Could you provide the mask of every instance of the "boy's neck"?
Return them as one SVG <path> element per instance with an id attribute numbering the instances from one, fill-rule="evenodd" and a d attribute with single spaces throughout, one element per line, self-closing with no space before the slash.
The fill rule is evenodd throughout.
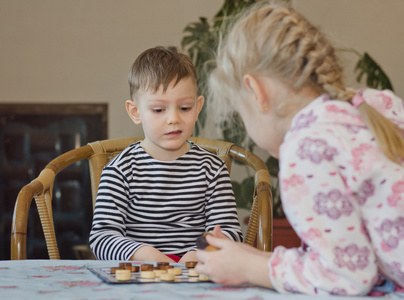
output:
<path id="1" fill-rule="evenodd" d="M 152 157 L 157 160 L 164 161 L 173 161 L 177 159 L 189 151 L 191 147 L 190 143 L 187 141 L 181 148 L 173 150 L 169 150 L 160 148 L 159 147 L 148 144 L 148 142 L 144 140 L 143 139 L 140 143 L 140 145 L 144 151 Z"/>

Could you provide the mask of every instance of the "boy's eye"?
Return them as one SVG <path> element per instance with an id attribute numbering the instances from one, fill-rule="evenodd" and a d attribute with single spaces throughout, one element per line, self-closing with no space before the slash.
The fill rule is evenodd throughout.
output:
<path id="1" fill-rule="evenodd" d="M 186 107 L 181 107 L 180 110 L 185 111 L 189 111 L 193 108 L 190 106 L 184 106 Z"/>
<path id="2" fill-rule="evenodd" d="M 160 113 L 164 111 L 164 109 L 160 108 L 153 108 L 155 109 L 151 109 L 156 113 Z"/>

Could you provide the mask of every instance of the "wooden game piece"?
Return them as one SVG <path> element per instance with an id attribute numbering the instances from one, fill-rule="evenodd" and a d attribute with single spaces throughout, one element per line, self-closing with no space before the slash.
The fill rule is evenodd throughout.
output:
<path id="1" fill-rule="evenodd" d="M 188 275 L 191 277 L 199 277 L 199 275 L 196 271 L 196 270 L 192 268 L 193 269 L 189 269 L 189 271 Z"/>
<path id="2" fill-rule="evenodd" d="M 182 273 L 182 269 L 180 268 L 171 268 L 173 269 L 169 269 L 167 270 L 169 274 L 177 275 L 181 275 Z"/>
<path id="3" fill-rule="evenodd" d="M 154 269 L 154 265 L 150 264 L 142 264 L 141 267 L 141 271 L 153 271 Z"/>
<path id="4" fill-rule="evenodd" d="M 154 270 L 156 277 L 161 277 L 162 274 L 166 274 L 168 273 L 167 270 L 157 269 Z"/>
<path id="5" fill-rule="evenodd" d="M 164 265 L 159 268 L 162 270 L 166 270 L 174 268 L 173 266 L 169 265 Z"/>
<path id="6" fill-rule="evenodd" d="M 202 281 L 209 281 L 210 280 L 208 276 L 209 275 L 203 274 L 199 274 L 199 280 Z"/>
<path id="7" fill-rule="evenodd" d="M 169 262 L 157 262 L 157 268 L 161 268 L 163 266 L 169 266 Z"/>
<path id="8" fill-rule="evenodd" d="M 116 270 L 119 270 L 123 268 L 115 267 L 111 267 L 110 270 L 110 274 L 116 274 Z"/>
<path id="9" fill-rule="evenodd" d="M 139 272 L 140 268 L 139 266 L 132 266 L 131 271 L 132 272 Z"/>
<path id="10" fill-rule="evenodd" d="M 196 241 L 196 244 L 197 248 L 202 250 L 209 251 L 214 251 L 218 250 L 217 248 L 211 245 L 207 242 L 206 237 L 208 235 L 213 235 L 213 233 L 211 232 L 205 232 L 203 235 L 198 237 Z"/>
<path id="11" fill-rule="evenodd" d="M 192 282 L 192 283 L 196 282 L 200 282 L 199 277 L 189 277 L 188 280 L 188 282 Z"/>
<path id="12" fill-rule="evenodd" d="M 196 261 L 189 261 L 185 263 L 185 267 L 188 268 L 194 268 L 198 262 Z"/>
<path id="13" fill-rule="evenodd" d="M 116 279 L 119 281 L 127 281 L 131 279 L 131 274 L 130 270 L 124 269 L 119 269 L 117 270 L 116 271 Z"/>
<path id="14" fill-rule="evenodd" d="M 156 276 L 155 272 L 153 271 L 141 271 L 141 278 L 150 279 L 154 279 Z"/>
<path id="15" fill-rule="evenodd" d="M 121 262 L 120 264 L 119 262 L 119 268 L 124 269 L 128 266 L 132 266 L 132 263 L 125 262 Z"/>
<path id="16" fill-rule="evenodd" d="M 174 274 L 168 273 L 164 274 L 161 274 L 161 278 L 160 276 L 161 281 L 174 281 L 175 279 L 175 278 Z"/>

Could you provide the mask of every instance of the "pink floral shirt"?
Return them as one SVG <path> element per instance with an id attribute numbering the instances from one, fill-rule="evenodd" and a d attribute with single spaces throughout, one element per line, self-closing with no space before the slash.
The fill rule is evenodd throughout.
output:
<path id="1" fill-rule="evenodd" d="M 280 168 L 281 196 L 284 210 L 290 223 L 307 247 L 286 249 L 281 246 L 275 248 L 274 253 L 268 262 L 271 281 L 278 292 L 288 293 L 352 295 L 367 295 L 381 274 L 404 288 L 404 168 L 392 162 L 382 153 L 370 131 L 366 127 L 356 108 L 349 103 L 329 99 L 325 94 L 312 102 L 296 115 L 280 149 Z M 380 91 L 367 89 L 361 91 L 365 101 L 395 123 L 404 132 L 404 102 L 389 91 Z"/>

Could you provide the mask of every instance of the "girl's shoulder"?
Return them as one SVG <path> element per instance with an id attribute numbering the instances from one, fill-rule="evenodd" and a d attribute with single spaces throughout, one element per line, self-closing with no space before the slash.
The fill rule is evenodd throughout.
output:
<path id="1" fill-rule="evenodd" d="M 403 128 L 404 126 L 404 101 L 390 90 L 363 89 L 360 92 L 363 98 L 369 106 L 370 105 L 387 118 L 391 120 L 398 125 Z"/>
<path id="2" fill-rule="evenodd" d="M 335 100 L 331 99 L 326 95 L 322 95 L 310 103 L 296 114 L 292 121 L 290 132 L 294 132 L 323 124 L 342 126 L 349 128 L 360 127 L 365 126 L 360 112 L 348 101 Z M 367 104 L 370 105 L 383 115 L 397 124 L 404 126 L 404 102 L 391 91 L 387 90 L 364 89 L 359 91 Z"/>
<path id="3" fill-rule="evenodd" d="M 338 124 L 351 125 L 363 125 L 363 121 L 361 119 L 358 111 L 353 106 L 346 102 L 331 99 L 325 95 L 322 95 L 310 103 L 302 109 L 293 117 L 290 129 L 286 137 L 286 140 L 290 136 L 302 131 L 311 130 L 317 127 L 325 125 L 329 126 Z"/>

